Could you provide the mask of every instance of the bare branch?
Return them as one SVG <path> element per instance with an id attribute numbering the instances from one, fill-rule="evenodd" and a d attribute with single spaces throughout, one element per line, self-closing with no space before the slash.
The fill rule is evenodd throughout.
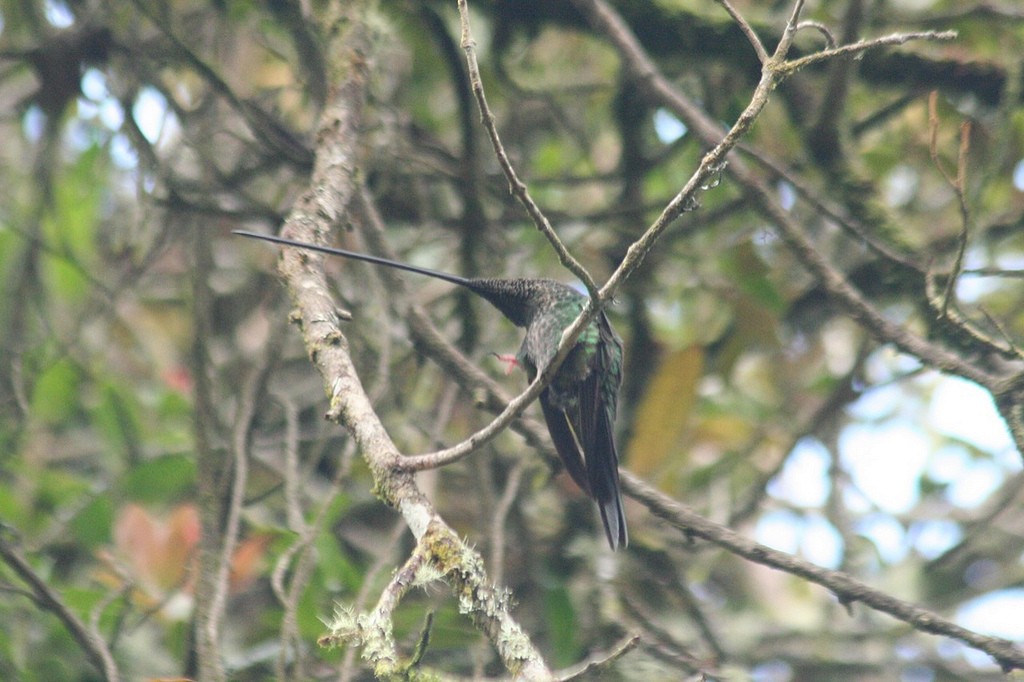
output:
<path id="1" fill-rule="evenodd" d="M 872 39 L 861 40 L 854 43 L 820 51 L 807 56 L 780 64 L 778 68 L 780 80 L 787 78 L 807 66 L 843 56 L 857 55 L 874 48 L 886 46 L 899 45 L 918 40 L 935 41 L 948 41 L 955 40 L 958 36 L 957 31 L 926 31 L 922 32 L 902 33 L 893 34 Z"/>
<path id="2" fill-rule="evenodd" d="M 766 63 L 769 57 L 768 53 L 754 30 L 746 20 L 733 6 L 729 0 L 716 0 L 728 13 L 737 24 L 753 48 L 757 56 L 758 60 L 762 65 Z"/>
<path id="3" fill-rule="evenodd" d="M 924 609 L 874 588 L 844 573 L 823 568 L 799 558 L 767 547 L 742 536 L 728 528 L 701 517 L 685 506 L 669 498 L 628 472 L 622 472 L 623 487 L 629 494 L 647 505 L 653 513 L 688 535 L 706 540 L 750 561 L 797 576 L 820 585 L 834 593 L 842 604 L 858 602 L 905 622 L 920 631 L 950 637 L 990 655 L 1006 670 L 1024 667 L 1024 649 L 1007 640 L 978 634 Z"/>
<path id="4" fill-rule="evenodd" d="M 195 54 L 173 31 L 166 21 L 154 16 L 148 6 L 139 0 L 131 0 L 138 11 L 149 19 L 157 29 L 161 31 L 171 44 L 175 53 L 215 92 L 227 102 L 238 112 L 259 142 L 268 146 L 271 151 L 286 158 L 293 164 L 304 167 L 310 163 L 310 151 L 296 136 L 270 114 L 251 103 L 240 98 L 218 74 Z"/>
<path id="5" fill-rule="evenodd" d="M 624 491 L 649 505 L 652 511 L 690 533 L 713 541 L 748 559 L 788 571 L 829 587 L 844 601 L 858 600 L 910 623 L 920 630 L 954 637 L 992 655 L 1005 667 L 1019 667 L 1024 661 L 1024 653 L 1007 641 L 983 636 L 959 627 L 926 611 L 869 588 L 847 576 L 816 567 L 744 539 L 727 529 L 702 519 L 680 505 L 658 493 L 627 472 L 622 472 Z M 767 187 L 740 162 L 733 162 L 730 170 L 761 208 L 775 223 L 783 237 L 804 264 L 838 301 L 844 304 L 852 316 L 883 341 L 890 342 L 939 369 L 963 376 L 990 388 L 1013 431 L 1013 410 L 1002 407 L 1012 405 L 1011 400 L 999 401 L 1000 396 L 1018 395 L 1020 378 L 1002 379 L 989 375 L 955 354 L 933 345 L 887 319 L 845 280 L 844 276 L 817 251 L 799 223 L 778 204 Z M 657 101 L 673 109 L 707 142 L 718 137 L 717 126 L 664 79 L 617 14 L 601 0 L 577 0 L 577 4 L 594 24 L 608 36 L 619 50 L 629 68 Z M 717 149 L 722 147 L 751 123 L 758 111 L 758 97 L 766 83 L 774 83 L 768 66 L 750 105 Z M 857 44 L 858 49 L 916 38 L 950 39 L 954 34 L 910 34 Z M 641 248 L 648 236 L 664 229 L 660 218 L 630 250 Z M 833 55 L 847 51 L 841 48 L 828 52 Z M 790 22 L 791 29 L 797 24 L 795 15 Z M 702 530 L 695 531 L 691 521 Z"/>
<path id="6" fill-rule="evenodd" d="M 345 425 L 369 466 L 379 498 L 399 511 L 417 540 L 417 550 L 395 582 L 382 594 L 372 619 L 329 636 L 326 641 L 335 642 L 346 633 L 357 635 L 364 644 L 363 654 L 380 670 L 400 670 L 386 618 L 403 593 L 416 581 L 435 572 L 451 581 L 461 608 L 488 637 L 508 670 L 526 680 L 548 680 L 552 677 L 538 651 L 510 615 L 508 600 L 489 583 L 479 555 L 465 545 L 444 522 L 402 465 L 402 458 L 374 411 L 352 363 L 319 255 L 286 248 L 280 256 L 279 270 L 297 307 L 294 319 L 300 326 L 310 358 L 323 377 L 330 404 L 326 417 Z M 320 119 L 316 161 L 309 186 L 297 199 L 281 232 L 306 241 L 318 242 L 334 224 L 346 219 L 357 205 L 360 185 L 356 171 L 360 126 L 368 74 L 370 45 L 365 27 L 365 4 L 332 5 L 342 30 L 335 33 L 337 69 L 346 75 Z"/>
<path id="7" fill-rule="evenodd" d="M 13 544 L 3 537 L 4 531 L 0 528 L 0 557 L 9 568 L 30 587 L 32 599 L 44 609 L 51 612 L 60 620 L 91 663 L 107 682 L 118 682 L 121 678 L 117 665 L 111 652 L 104 641 L 91 629 L 66 605 L 61 597 L 32 567 Z"/>
<path id="8" fill-rule="evenodd" d="M 515 464 L 507 478 L 503 493 L 492 511 L 490 538 L 491 568 L 491 574 L 495 584 L 503 584 L 504 580 L 505 552 L 505 525 L 508 521 L 508 517 L 519 492 L 527 460 L 521 459 Z"/>
<path id="9" fill-rule="evenodd" d="M 411 334 L 421 352 L 435 361 L 467 391 L 483 388 L 488 396 L 485 407 L 495 413 L 502 414 L 513 398 L 495 381 L 468 358 L 440 332 L 422 307 L 409 301 L 405 282 L 391 270 L 385 269 L 380 273 L 386 282 L 391 293 L 390 299 L 408 323 Z M 394 260 L 394 254 L 388 249 L 384 240 L 384 224 L 364 185 L 360 190 L 355 208 L 362 233 L 371 251 Z M 548 454 L 549 463 L 557 466 L 558 458 L 553 451 L 545 429 L 533 420 L 521 415 L 519 419 L 512 421 L 512 426 L 525 436 L 529 444 Z M 449 461 L 439 456 L 445 451 L 403 458 L 400 466 L 420 470 L 435 468 Z M 455 456 L 454 460 L 472 453 L 472 448 L 467 448 Z"/>
<path id="10" fill-rule="evenodd" d="M 511 192 L 524 206 L 538 230 L 542 232 L 552 245 L 563 265 L 583 283 L 595 304 L 597 304 L 597 285 L 583 266 L 572 256 L 556 234 L 549 221 L 531 197 L 525 184 L 520 180 L 505 151 L 498 134 L 493 116 L 487 103 L 477 60 L 474 41 L 470 28 L 468 4 L 467 0 L 458 0 L 461 26 L 461 45 L 466 54 L 471 87 L 480 109 L 482 122 L 487 132 L 502 169 L 508 180 Z"/>
<path id="11" fill-rule="evenodd" d="M 932 366 L 964 377 L 989 388 L 995 395 L 1006 389 L 1002 382 L 955 354 L 925 340 L 887 318 L 846 281 L 845 277 L 820 254 L 800 223 L 787 211 L 781 207 L 768 187 L 740 160 L 731 160 L 730 171 L 761 209 L 776 225 L 785 240 L 803 263 L 827 289 L 834 298 L 845 306 L 852 317 L 860 322 L 882 341 L 889 342 Z M 652 98 L 677 114 L 706 142 L 711 143 L 720 139 L 719 127 L 663 77 L 619 16 L 602 0 L 575 0 L 595 25 L 606 34 L 621 54 L 627 66 Z M 667 225 L 663 220 L 664 214 L 627 253 L 627 262 L 635 252 L 650 248 L 649 244 Z M 757 109 L 753 100 L 730 132 L 748 128 Z M 766 69 L 755 95 L 760 91 L 765 104 L 769 91 L 763 90 L 766 80 L 771 83 L 770 71 Z M 605 288 L 609 288 L 616 280 L 616 275 L 628 268 L 625 261 Z M 732 140 L 728 135 L 718 146 L 724 146 Z"/>
<path id="12" fill-rule="evenodd" d="M 956 283 L 961 273 L 969 235 L 970 215 L 966 197 L 966 168 L 970 145 L 970 121 L 965 121 L 961 124 L 960 135 L 960 146 L 958 151 L 956 176 L 951 176 L 940 161 L 938 149 L 938 139 L 939 122 L 937 110 L 937 92 L 931 91 L 928 101 L 929 151 L 933 164 L 953 191 L 957 199 L 961 220 L 961 229 L 958 239 L 958 244 L 953 266 L 947 278 L 945 288 L 938 311 L 939 316 L 947 317 Z"/>
<path id="13" fill-rule="evenodd" d="M 615 645 L 609 653 L 603 653 L 593 657 L 597 659 L 584 664 L 577 671 L 558 678 L 560 682 L 570 682 L 576 680 L 593 680 L 595 675 L 600 675 L 602 671 L 608 669 L 617 661 L 636 648 L 639 644 L 641 638 L 637 635 L 628 635 Z"/>
<path id="14" fill-rule="evenodd" d="M 811 29 L 815 30 L 825 38 L 826 47 L 830 49 L 835 47 L 836 43 L 835 37 L 827 25 L 817 21 L 809 20 L 805 20 L 797 23 L 796 30 L 798 31 L 806 29 Z"/>
<path id="15" fill-rule="evenodd" d="M 495 438 L 523 413 L 540 394 L 548 384 L 557 366 L 565 357 L 575 341 L 575 336 L 569 337 L 564 333 L 559 348 L 564 350 L 547 371 L 539 373 L 526 389 L 508 403 L 498 416 L 486 425 L 456 445 L 430 453 L 404 457 L 394 465 L 401 471 L 412 472 L 441 467 L 461 460 Z M 577 318 L 585 320 L 574 333 L 577 337 L 588 318 Z"/>

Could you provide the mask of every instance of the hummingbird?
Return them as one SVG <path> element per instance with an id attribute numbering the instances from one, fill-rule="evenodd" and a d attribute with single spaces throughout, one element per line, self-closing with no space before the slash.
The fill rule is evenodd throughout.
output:
<path id="1" fill-rule="evenodd" d="M 552 440 L 561 459 L 574 482 L 597 503 L 609 545 L 613 550 L 628 545 L 628 536 L 619 487 L 618 458 L 613 432 L 622 367 L 622 342 L 602 310 L 584 329 L 567 356 L 538 398 Z M 513 366 L 523 366 L 531 382 L 553 360 L 563 333 L 583 310 L 587 297 L 568 285 L 549 279 L 519 278 L 468 278 L 362 253 L 235 229 L 234 234 L 393 268 L 442 280 L 463 287 L 487 300 L 515 325 L 527 330 L 517 355 L 497 357 Z"/>

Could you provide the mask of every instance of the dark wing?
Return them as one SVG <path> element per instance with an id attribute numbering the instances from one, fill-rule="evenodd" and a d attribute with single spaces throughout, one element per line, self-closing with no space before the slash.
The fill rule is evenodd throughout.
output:
<path id="1" fill-rule="evenodd" d="M 539 401 L 553 442 L 560 457 L 573 480 L 587 495 L 592 497 L 584 458 L 578 441 L 565 410 L 557 407 L 553 404 L 550 388 L 546 388 L 539 396 Z"/>
<path id="2" fill-rule="evenodd" d="M 601 313 L 598 317 L 598 324 L 600 339 L 594 359 L 594 369 L 588 378 L 581 403 L 592 401 L 593 405 L 588 408 L 592 419 L 589 432 L 592 437 L 584 444 L 591 491 L 598 504 L 609 543 L 613 550 L 628 543 L 628 536 L 619 487 L 618 458 L 614 435 L 614 425 L 617 409 L 618 388 L 621 382 L 621 364 L 622 350 L 621 341 L 615 333 L 605 315 Z M 595 385 L 589 385 L 591 378 Z"/>
<path id="3" fill-rule="evenodd" d="M 564 409 L 557 406 L 550 397 L 542 394 L 541 401 L 547 423 L 560 455 L 574 481 L 598 503 L 603 523 L 609 543 L 613 550 L 628 543 L 628 537 L 619 489 L 618 458 L 613 432 L 618 388 L 621 378 L 621 343 L 603 313 L 598 321 L 600 335 L 597 350 L 591 361 L 591 366 L 586 378 L 573 387 L 576 394 L 572 400 L 560 399 L 556 403 L 567 405 Z"/>

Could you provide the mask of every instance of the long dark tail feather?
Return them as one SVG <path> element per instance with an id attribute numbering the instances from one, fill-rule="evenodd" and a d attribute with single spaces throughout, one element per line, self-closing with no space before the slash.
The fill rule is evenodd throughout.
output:
<path id="1" fill-rule="evenodd" d="M 598 504 L 602 520 L 610 546 L 614 550 L 628 545 L 628 535 L 619 486 L 618 459 L 608 412 L 603 409 L 597 413 L 594 446 L 587 463 L 591 491 Z"/>
<path id="2" fill-rule="evenodd" d="M 628 533 L 620 495 L 616 494 L 613 498 L 599 505 L 600 513 L 610 547 L 614 551 L 620 547 L 625 548 L 628 544 Z"/>
<path id="3" fill-rule="evenodd" d="M 546 390 L 539 399 L 554 444 L 569 474 L 580 488 L 597 503 L 610 547 L 615 550 L 628 544 L 628 534 L 619 490 L 618 461 L 612 430 L 607 411 L 602 406 L 598 412 L 590 451 L 585 458 L 581 452 L 567 413 L 553 405 Z"/>

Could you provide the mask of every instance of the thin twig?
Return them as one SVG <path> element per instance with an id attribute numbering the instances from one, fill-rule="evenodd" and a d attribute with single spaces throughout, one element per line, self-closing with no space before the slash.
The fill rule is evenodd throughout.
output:
<path id="1" fill-rule="evenodd" d="M 481 119 L 490 139 L 500 165 L 509 183 L 511 193 L 522 203 L 539 231 L 549 240 L 563 265 L 573 273 L 583 283 L 596 305 L 598 287 L 586 269 L 571 254 L 555 233 L 549 221 L 531 197 L 525 184 L 519 178 L 502 144 L 496 128 L 494 117 L 487 103 L 477 60 L 474 40 L 470 29 L 468 4 L 467 0 L 459 0 L 458 4 L 461 24 L 461 45 L 466 54 L 471 88 L 477 101 L 481 114 Z"/>
<path id="2" fill-rule="evenodd" d="M 753 48 L 759 61 L 763 65 L 768 60 L 769 56 L 763 44 L 750 24 L 746 20 L 733 6 L 729 0 L 716 0 L 727 12 L 739 27 Z"/>
<path id="3" fill-rule="evenodd" d="M 885 259 L 922 275 L 927 268 L 912 254 L 898 249 L 880 238 L 862 222 L 849 214 L 829 197 L 818 191 L 780 162 L 753 146 L 741 143 L 738 150 L 775 175 L 777 179 L 789 184 L 799 198 L 805 202 L 817 213 L 834 222 L 852 238 Z"/>
<path id="4" fill-rule="evenodd" d="M 225 679 L 221 646 L 223 599 L 218 603 L 213 594 L 227 590 L 221 582 L 227 577 L 221 572 L 224 536 L 224 510 L 230 477 L 229 466 L 213 443 L 216 430 L 214 393 L 209 366 L 210 351 L 208 344 L 212 338 L 213 300 L 209 276 L 213 266 L 208 233 L 193 225 L 192 245 L 194 268 L 192 280 L 194 338 L 190 352 L 190 364 L 194 381 L 193 427 L 196 451 L 200 529 L 196 575 L 195 644 L 199 678 L 213 682 L 220 682 Z"/>
<path id="5" fill-rule="evenodd" d="M 781 61 L 787 55 L 798 30 L 799 31 L 800 17 L 806 0 L 795 0 L 792 10 L 781 39 L 773 55 L 773 60 Z"/>
<path id="6" fill-rule="evenodd" d="M 118 682 L 121 678 L 117 665 L 106 643 L 81 620 L 64 602 L 60 595 L 52 589 L 13 545 L 8 542 L 6 538 L 0 536 L 0 557 L 9 568 L 30 587 L 32 598 L 39 606 L 52 613 L 58 618 L 82 650 L 91 663 L 107 682 Z"/>
<path id="7" fill-rule="evenodd" d="M 240 407 L 234 423 L 231 446 L 233 475 L 230 484 L 226 506 L 223 510 L 225 518 L 220 539 L 219 557 L 216 565 L 212 593 L 207 595 L 211 603 L 208 613 L 208 619 L 204 626 L 212 642 L 218 641 L 225 614 L 233 556 L 240 536 L 242 510 L 249 470 L 250 446 L 253 421 L 258 401 L 266 392 L 266 387 L 279 350 L 277 341 L 281 334 L 271 335 L 272 342 L 267 344 L 265 354 L 259 365 L 253 369 L 245 382 L 240 400 Z"/>
<path id="8" fill-rule="evenodd" d="M 491 555 L 491 575 L 496 584 L 504 584 L 505 528 L 509 513 L 518 494 L 524 471 L 527 465 L 527 460 L 519 459 L 513 467 L 507 478 L 502 495 L 493 509 L 493 517 L 491 521 L 490 543 Z"/>
<path id="9" fill-rule="evenodd" d="M 971 268 L 962 270 L 961 274 L 988 277 L 997 277 L 1019 279 L 1024 279 L 1024 269 L 981 268 Z"/>
<path id="10" fill-rule="evenodd" d="M 836 41 L 831 29 L 826 25 L 820 22 L 812 20 L 803 20 L 797 24 L 796 29 L 798 31 L 809 28 L 818 31 L 825 39 L 826 47 L 830 49 L 835 47 Z"/>
<path id="11" fill-rule="evenodd" d="M 961 228 L 958 238 L 957 250 L 952 269 L 947 278 L 938 313 L 943 317 L 947 317 L 955 286 L 961 272 L 969 236 L 970 214 L 966 197 L 966 168 L 970 145 L 970 121 L 963 121 L 960 130 L 960 145 L 958 151 L 956 176 L 951 175 L 943 165 L 939 156 L 937 139 L 940 125 L 937 110 L 938 92 L 932 90 L 928 99 L 929 150 L 933 164 L 953 191 L 957 199 L 961 220 Z"/>
<path id="12" fill-rule="evenodd" d="M 684 646 L 678 641 L 676 636 L 668 631 L 640 606 L 634 597 L 623 596 L 621 602 L 625 613 L 642 628 L 645 648 L 649 650 L 652 646 L 657 648 L 660 657 L 666 659 L 676 667 L 689 673 L 703 673 L 714 674 L 720 661 L 703 660 L 685 650 Z"/>
<path id="13" fill-rule="evenodd" d="M 778 81 L 779 68 L 771 65 L 780 63 L 791 45 L 803 3 L 799 0 L 795 5 L 787 27 L 774 53 L 766 64 L 759 82 L 747 106 L 724 136 L 717 134 L 718 140 L 712 149 L 706 153 L 697 169 L 652 225 L 627 250 L 626 256 L 601 290 L 601 301 L 610 298 L 625 279 L 635 271 L 667 227 L 685 211 L 693 208 L 697 192 L 712 185 L 711 180 L 725 168 L 727 155 L 748 132 L 765 106 Z M 575 3 L 598 28 L 615 37 L 620 44 L 629 42 L 632 56 L 644 55 L 628 64 L 641 80 L 647 82 L 658 76 L 658 72 L 621 18 L 602 0 L 575 0 Z M 711 126 L 717 131 L 719 126 Z"/>
<path id="14" fill-rule="evenodd" d="M 354 610 L 361 612 L 369 599 L 372 591 L 377 586 L 377 577 L 394 564 L 400 543 L 407 530 L 406 525 L 399 520 L 394 525 L 392 529 L 382 538 L 382 542 L 378 543 L 378 554 L 365 573 L 362 584 L 354 599 L 351 603 Z M 355 673 L 354 667 L 356 652 L 355 648 L 348 648 L 344 658 L 339 667 L 338 682 L 348 682 Z"/>
<path id="15" fill-rule="evenodd" d="M 527 409 L 548 384 L 557 366 L 554 360 L 549 366 L 550 370 L 540 373 L 525 390 L 509 402 L 501 412 L 489 423 L 456 445 L 430 453 L 404 457 L 394 465 L 398 470 L 408 472 L 422 471 L 448 465 L 464 458 L 495 438 Z M 561 343 L 559 348 L 564 350 L 556 361 L 562 361 L 572 346 L 573 337 L 569 343 Z M 573 331 L 577 336 L 584 325 L 579 324 L 580 329 Z M 563 340 L 568 337 L 563 333 Z"/>
<path id="16" fill-rule="evenodd" d="M 576 680 L 589 680 L 599 678 L 601 672 L 608 669 L 614 663 L 636 648 L 640 642 L 640 636 L 633 634 L 625 637 L 612 647 L 612 652 L 599 654 L 595 660 L 588 661 L 578 670 L 558 677 L 559 682 L 570 682 Z"/>
<path id="17" fill-rule="evenodd" d="M 272 115 L 238 96 L 232 89 L 214 70 L 194 53 L 175 33 L 168 22 L 154 15 L 149 7 L 139 0 L 132 0 L 137 10 L 149 19 L 153 24 L 167 39 L 175 51 L 182 59 L 210 88 L 227 102 L 244 120 L 256 139 L 270 150 L 284 157 L 297 166 L 304 167 L 312 162 L 310 151 L 297 136 Z"/>
<path id="18" fill-rule="evenodd" d="M 997 319 L 984 307 L 979 307 L 979 310 L 989 323 L 994 327 L 1000 338 L 1002 338 L 1010 352 L 1019 359 L 1024 359 L 1024 352 L 1017 346 L 1016 342 L 1009 333 L 1001 321 Z"/>
<path id="19" fill-rule="evenodd" d="M 930 31 L 893 34 L 872 39 L 867 39 L 838 47 L 817 52 L 794 60 L 788 61 L 778 67 L 780 81 L 811 65 L 843 56 L 860 54 L 868 50 L 883 46 L 900 45 L 913 41 L 920 40 L 949 41 L 958 38 L 958 32 L 951 31 Z"/>
<path id="20" fill-rule="evenodd" d="M 291 401 L 282 396 L 278 396 L 286 412 L 285 469 L 285 491 L 293 486 L 292 498 L 286 502 L 289 527 L 299 538 L 278 557 L 271 574 L 271 587 L 283 610 L 279 641 L 281 648 L 276 665 L 277 680 L 305 679 L 298 621 L 298 610 L 300 600 L 316 565 L 315 540 L 323 530 L 328 517 L 327 513 L 340 493 L 342 484 L 351 466 L 351 456 L 344 457 L 335 475 L 328 493 L 321 502 L 312 522 L 306 523 L 303 517 L 300 496 L 297 491 L 299 486 L 297 408 Z M 287 662 L 289 654 L 294 654 L 294 664 L 289 674 Z M 285 575 L 291 569 L 290 581 L 285 585 Z M 349 445 L 348 450 L 355 450 Z"/>
<path id="21" fill-rule="evenodd" d="M 275 393 L 274 396 L 281 406 L 284 414 L 285 426 L 283 450 L 283 477 L 285 509 L 288 528 L 293 532 L 300 533 L 306 529 L 302 509 L 302 487 L 300 479 L 299 446 L 299 408 L 290 397 L 282 393 Z"/>
<path id="22" fill-rule="evenodd" d="M 1008 385 L 957 355 L 920 337 L 890 320 L 864 298 L 816 248 L 802 226 L 791 213 L 779 205 L 773 192 L 739 160 L 731 161 L 730 172 L 747 191 L 749 196 L 776 225 L 784 239 L 805 266 L 825 287 L 833 298 L 842 303 L 852 317 L 863 325 L 877 338 L 894 345 L 932 366 L 974 381 L 998 394 L 1009 389 Z M 573 0 L 588 18 L 611 40 L 622 56 L 630 72 L 646 87 L 645 91 L 654 101 L 676 113 L 696 135 L 709 144 L 721 139 L 720 127 L 663 76 L 618 14 L 603 0 Z M 629 251 L 627 261 L 634 250 L 650 249 L 650 243 L 665 226 L 660 218 Z"/>

